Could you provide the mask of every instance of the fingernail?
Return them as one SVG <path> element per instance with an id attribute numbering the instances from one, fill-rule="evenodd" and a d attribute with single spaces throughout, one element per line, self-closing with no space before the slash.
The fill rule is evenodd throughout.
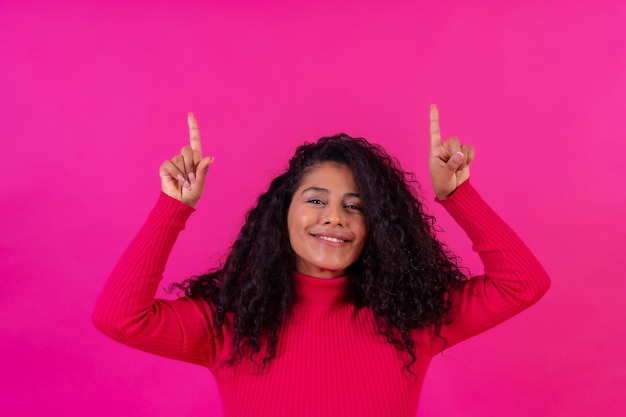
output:
<path id="1" fill-rule="evenodd" d="M 189 112 L 188 115 L 188 117 L 193 117 L 194 116 L 192 112 Z"/>
<path id="2" fill-rule="evenodd" d="M 208 162 L 209 165 L 212 164 L 215 158 L 213 157 L 211 157 Z"/>
<path id="3" fill-rule="evenodd" d="M 458 163 L 462 161 L 464 157 L 464 154 L 460 151 L 456 153 L 453 159 L 454 161 L 454 162 Z"/>
<path id="4" fill-rule="evenodd" d="M 195 184 L 196 182 L 196 178 L 194 173 L 193 172 L 189 172 L 188 175 L 189 181 L 191 184 Z"/>
<path id="5" fill-rule="evenodd" d="M 183 185 L 185 189 L 189 190 L 191 189 L 191 185 L 188 180 L 187 182 L 186 179 L 183 184 Z"/>
<path id="6" fill-rule="evenodd" d="M 185 181 L 184 176 L 183 178 L 182 174 L 178 174 L 177 177 L 177 181 L 178 179 L 179 183 L 184 183 Z"/>

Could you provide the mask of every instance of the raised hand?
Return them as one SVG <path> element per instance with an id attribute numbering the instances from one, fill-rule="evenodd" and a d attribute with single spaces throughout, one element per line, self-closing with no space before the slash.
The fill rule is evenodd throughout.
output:
<path id="1" fill-rule="evenodd" d="M 430 142 L 429 169 L 435 195 L 441 200 L 445 199 L 453 193 L 457 187 L 467 180 L 470 174 L 469 170 L 469 166 L 474 157 L 474 148 L 468 145 L 462 145 L 457 138 L 453 137 L 442 143 L 439 122 L 439 115 L 438 110 L 435 105 L 432 105 L 430 111 Z"/>
<path id="2" fill-rule="evenodd" d="M 182 148 L 180 154 L 164 162 L 160 168 L 160 172 L 162 191 L 166 194 L 176 199 L 189 206 L 193 207 L 196 205 L 202 194 L 208 170 L 214 159 L 213 157 L 202 157 L 202 152 L 201 141 L 197 121 L 193 114 L 189 112 L 188 117 L 188 121 L 190 140 L 190 145 Z"/>

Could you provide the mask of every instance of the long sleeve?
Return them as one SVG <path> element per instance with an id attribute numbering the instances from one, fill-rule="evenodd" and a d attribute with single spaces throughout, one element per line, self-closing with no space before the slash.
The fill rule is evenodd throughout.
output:
<path id="1" fill-rule="evenodd" d="M 125 344 L 154 354 L 198 364 L 208 366 L 214 358 L 216 341 L 211 332 L 212 309 L 203 300 L 186 297 L 171 301 L 155 299 L 155 295 L 161 281 L 167 260 L 178 235 L 183 228 L 193 209 L 162 193 L 144 225 L 126 250 L 111 274 L 97 302 L 93 315 L 93 321 L 97 328 L 110 337 Z"/>
<path id="2" fill-rule="evenodd" d="M 550 286 L 550 279 L 540 263 L 516 234 L 484 201 L 470 183 L 466 182 L 459 187 L 451 197 L 440 202 L 467 234 L 473 244 L 473 250 L 478 253 L 484 266 L 484 275 L 475 277 L 463 282 L 461 287 L 452 296 L 449 316 L 453 322 L 443 326 L 441 334 L 447 343 L 436 337 L 434 349 L 438 353 L 444 346 L 449 347 L 463 340 L 473 336 L 502 322 L 532 305 L 542 297 Z"/>

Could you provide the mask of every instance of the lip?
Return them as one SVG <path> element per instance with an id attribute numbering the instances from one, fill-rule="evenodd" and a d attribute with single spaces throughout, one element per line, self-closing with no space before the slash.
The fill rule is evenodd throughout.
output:
<path id="1" fill-rule="evenodd" d="M 352 241 L 348 237 L 343 234 L 339 233 L 327 232 L 322 232 L 320 233 L 308 233 L 313 237 L 319 242 L 327 245 L 334 246 L 342 246 L 350 243 Z M 341 240 L 340 242 L 336 242 L 325 239 L 326 238 L 331 238 Z"/>

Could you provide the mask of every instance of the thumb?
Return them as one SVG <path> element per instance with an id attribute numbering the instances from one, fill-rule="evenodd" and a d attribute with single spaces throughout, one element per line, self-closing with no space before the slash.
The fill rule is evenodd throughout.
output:
<path id="1" fill-rule="evenodd" d="M 447 161 L 446 165 L 450 170 L 454 172 L 457 171 L 462 164 L 464 160 L 465 156 L 462 151 L 458 151 Z"/>
<path id="2" fill-rule="evenodd" d="M 196 181 L 198 185 L 202 188 L 204 185 L 209 168 L 209 166 L 214 162 L 214 157 L 204 157 L 198 164 L 196 168 Z"/>

